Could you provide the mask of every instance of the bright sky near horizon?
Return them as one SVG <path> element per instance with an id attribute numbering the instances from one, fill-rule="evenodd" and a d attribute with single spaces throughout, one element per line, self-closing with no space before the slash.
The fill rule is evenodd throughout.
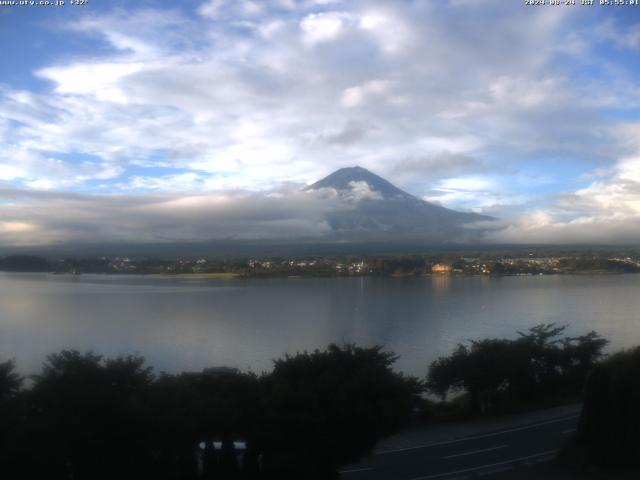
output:
<path id="1" fill-rule="evenodd" d="M 66 1 L 64 6 L 0 6 L 0 245 L 39 245 L 73 240 L 154 241 L 208 239 L 235 228 L 239 239 L 287 230 L 304 236 L 327 228 L 319 224 L 323 209 L 316 200 L 300 196 L 298 188 L 345 166 L 361 165 L 417 196 L 453 209 L 485 213 L 503 219 L 502 228 L 486 240 L 510 242 L 640 242 L 640 6 L 561 5 L 527 6 L 524 1 L 482 0 L 270 0 L 151 1 L 89 0 L 85 6 Z"/>

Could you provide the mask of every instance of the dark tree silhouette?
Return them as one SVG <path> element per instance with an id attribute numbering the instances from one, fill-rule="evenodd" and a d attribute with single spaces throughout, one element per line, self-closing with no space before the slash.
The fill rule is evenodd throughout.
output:
<path id="1" fill-rule="evenodd" d="M 0 467 L 0 477 L 4 471 L 7 476 L 16 475 L 25 459 L 22 453 L 27 440 L 24 425 L 22 421 L 23 413 L 19 397 L 24 379 L 16 373 L 14 360 L 0 363 Z"/>
<path id="2" fill-rule="evenodd" d="M 268 401 L 268 414 L 264 442 L 265 465 L 272 478 L 336 478 L 337 467 L 367 454 L 380 439 L 392 433 L 406 423 L 409 418 L 422 387 L 417 379 L 404 377 L 390 369 L 396 358 L 394 354 L 383 351 L 381 347 L 361 348 L 351 345 L 330 345 L 327 350 L 288 356 L 275 362 L 273 373 L 265 378 Z"/>
<path id="3" fill-rule="evenodd" d="M 232 477 L 237 473 L 236 457 L 231 446 L 234 440 L 242 440 L 252 445 L 244 460 L 250 464 L 257 454 L 255 448 L 263 416 L 264 403 L 259 379 L 253 374 L 212 375 L 203 373 L 199 374 L 162 375 L 151 389 L 151 409 L 153 417 L 163 419 L 154 426 L 154 441 L 159 457 L 163 459 L 164 465 L 158 473 L 159 478 L 176 479 L 189 478 L 195 474 L 195 455 L 201 449 L 200 444 L 204 443 L 202 466 L 203 474 L 209 478 L 221 478 L 222 474 Z M 223 442 L 223 448 L 216 451 L 213 446 L 214 441 Z M 252 459 L 246 457 L 254 455 Z"/>
<path id="4" fill-rule="evenodd" d="M 146 473 L 151 420 L 148 416 L 145 404 L 146 391 L 153 379 L 150 368 L 144 367 L 144 360 L 139 357 L 125 357 L 104 362 L 101 357 L 90 353 L 82 354 L 76 351 L 65 351 L 48 357 L 41 375 L 35 377 L 30 399 L 32 406 L 32 423 L 39 436 L 38 466 L 42 469 L 32 473 L 48 478 L 72 478 L 76 480 L 117 478 L 126 479 L 140 478 Z"/>
<path id="5" fill-rule="evenodd" d="M 0 364 L 0 474 L 2 478 L 62 480 L 137 480 L 151 477 L 157 480 L 236 479 L 335 479 L 338 467 L 369 452 L 376 442 L 404 425 L 410 417 L 423 387 L 417 379 L 404 377 L 390 369 L 396 357 L 378 347 L 364 348 L 331 345 L 327 350 L 299 354 L 275 361 L 273 372 L 259 376 L 220 369 L 212 369 L 197 373 L 155 376 L 142 357 L 132 356 L 107 359 L 89 352 L 65 351 L 50 355 L 28 389 L 21 389 L 22 380 L 16 373 L 12 362 Z"/>
<path id="6" fill-rule="evenodd" d="M 23 383 L 23 379 L 15 370 L 15 362 L 12 360 L 0 363 L 0 403 L 6 402 L 17 395 Z"/>
<path id="7" fill-rule="evenodd" d="M 432 392 L 444 397 L 452 390 L 468 392 L 471 413 L 476 414 L 484 413 L 496 406 L 499 395 L 506 395 L 512 399 L 516 394 L 515 390 L 526 367 L 526 360 L 523 355 L 511 342 L 497 339 L 486 339 L 479 341 L 473 341 L 470 346 L 459 345 L 452 355 L 448 357 L 442 357 L 431 364 L 428 379 L 428 386 Z"/>
<path id="8" fill-rule="evenodd" d="M 461 344 L 448 356 L 439 358 L 430 365 L 427 380 L 428 390 L 444 398 L 450 393 L 462 392 L 468 395 L 470 414 L 504 411 L 525 404 L 552 398 L 559 398 L 580 393 L 586 376 L 603 354 L 607 341 L 594 332 L 578 337 L 560 337 L 567 327 L 550 324 L 542 324 L 531 328 L 528 332 L 518 332 L 520 337 L 514 340 L 504 339 L 488 339 L 470 342 L 469 346 Z"/>
<path id="9" fill-rule="evenodd" d="M 575 459 L 583 465 L 593 465 L 606 468 L 625 468 L 640 472 L 640 408 L 640 346 L 633 349 L 617 353 L 596 367 L 589 376 L 586 385 L 583 409 L 576 437 L 572 448 Z M 624 478 L 638 478 L 637 475 Z"/>

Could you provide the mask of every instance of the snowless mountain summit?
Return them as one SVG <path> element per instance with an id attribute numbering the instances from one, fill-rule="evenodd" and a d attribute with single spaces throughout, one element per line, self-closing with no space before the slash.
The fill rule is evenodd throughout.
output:
<path id="1" fill-rule="evenodd" d="M 354 186 L 362 182 L 366 183 L 371 191 L 379 194 L 382 198 L 386 199 L 401 198 L 418 200 L 417 198 L 398 188 L 386 180 L 364 168 L 356 166 L 350 167 L 342 168 L 334 172 L 317 182 L 306 188 L 310 190 L 317 190 L 323 188 L 333 188 L 339 192 L 343 192 L 353 190 Z"/>
<path id="2" fill-rule="evenodd" d="M 304 189 L 307 190 L 333 189 L 342 197 L 350 201 L 350 208 L 332 211 L 325 217 L 331 227 L 334 239 L 348 241 L 366 241 L 438 243 L 456 243 L 475 239 L 481 230 L 473 225 L 493 220 L 493 217 L 472 213 L 460 212 L 427 202 L 396 187 L 388 181 L 364 168 L 357 166 L 340 169 Z"/>

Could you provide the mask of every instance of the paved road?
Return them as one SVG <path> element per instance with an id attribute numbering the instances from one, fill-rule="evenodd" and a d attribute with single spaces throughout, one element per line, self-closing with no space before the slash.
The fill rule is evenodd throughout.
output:
<path id="1" fill-rule="evenodd" d="M 454 440 L 383 451 L 379 451 L 359 464 L 343 469 L 341 473 L 341 480 L 457 480 L 488 477 L 493 478 L 544 478 L 543 472 L 571 433 L 575 431 L 578 415 L 573 414 L 527 425 L 523 425 L 494 432 L 471 436 Z M 533 472 L 540 472 L 540 477 L 532 476 Z"/>

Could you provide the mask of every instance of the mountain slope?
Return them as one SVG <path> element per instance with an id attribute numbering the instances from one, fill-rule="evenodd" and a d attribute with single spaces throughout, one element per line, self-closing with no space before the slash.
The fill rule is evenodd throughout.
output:
<path id="1" fill-rule="evenodd" d="M 357 166 L 353 167 L 342 168 L 306 188 L 308 190 L 318 190 L 322 188 L 332 188 L 340 192 L 352 190 L 352 183 L 365 182 L 371 190 L 379 193 L 384 199 L 401 198 L 408 198 L 417 199 L 411 195 L 396 187 L 388 181 L 364 168 Z"/>
<path id="2" fill-rule="evenodd" d="M 479 230 L 468 226 L 477 222 L 493 220 L 490 216 L 460 212 L 426 202 L 396 187 L 386 180 L 361 167 L 352 167 L 338 170 L 321 180 L 307 187 L 306 190 L 332 189 L 349 204 L 350 208 L 333 211 L 327 214 L 326 219 L 331 227 L 333 240 L 354 241 L 384 241 L 395 242 L 416 241 L 428 243 L 455 243 L 471 240 L 479 234 Z"/>

